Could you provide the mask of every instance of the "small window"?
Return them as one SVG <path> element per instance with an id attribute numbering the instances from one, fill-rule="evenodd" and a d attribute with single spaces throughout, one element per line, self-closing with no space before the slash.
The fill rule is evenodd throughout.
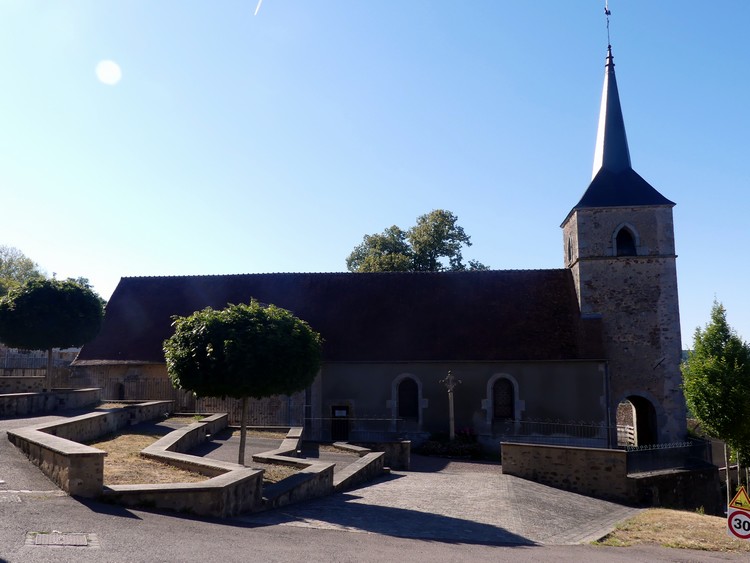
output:
<path id="1" fill-rule="evenodd" d="M 572 260 L 572 243 L 571 238 L 568 239 L 567 252 L 567 256 L 568 262 L 571 262 Z"/>
<path id="2" fill-rule="evenodd" d="M 415 380 L 407 377 L 400 382 L 398 388 L 398 417 L 404 419 L 418 419 L 419 414 L 418 409 L 418 386 Z"/>
<path id="3" fill-rule="evenodd" d="M 616 256 L 636 256 L 636 247 L 634 238 L 631 232 L 627 228 L 623 228 L 617 233 L 616 240 Z"/>
<path id="4" fill-rule="evenodd" d="M 495 420 L 506 420 L 515 418 L 514 407 L 514 391 L 513 384 L 509 379 L 501 378 L 494 383 L 493 390 L 493 415 Z"/>

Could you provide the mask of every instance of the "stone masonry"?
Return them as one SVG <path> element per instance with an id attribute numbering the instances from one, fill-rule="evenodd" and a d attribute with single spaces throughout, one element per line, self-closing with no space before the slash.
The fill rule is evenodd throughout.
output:
<path id="1" fill-rule="evenodd" d="M 654 408 L 659 442 L 683 440 L 686 431 L 684 399 L 680 388 L 681 378 L 680 371 L 681 345 L 674 236 L 671 206 L 659 206 L 619 207 L 574 209 L 563 226 L 566 266 L 572 270 L 582 315 L 601 315 L 610 377 L 610 410 L 612 419 L 619 403 L 631 396 L 647 400 Z M 636 256 L 617 256 L 615 238 L 620 228 L 626 228 L 635 236 Z"/>

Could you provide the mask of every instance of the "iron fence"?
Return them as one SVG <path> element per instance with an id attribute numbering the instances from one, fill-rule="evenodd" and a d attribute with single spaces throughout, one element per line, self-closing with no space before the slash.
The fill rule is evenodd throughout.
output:
<path id="1" fill-rule="evenodd" d="M 403 419 L 381 418 L 344 418 L 306 417 L 304 421 L 305 439 L 313 441 L 326 442 L 346 441 L 359 442 L 378 442 L 400 440 L 408 437 L 408 432 L 404 430 L 404 423 Z"/>
<path id="2" fill-rule="evenodd" d="M 522 420 L 508 420 L 504 421 L 494 421 L 492 429 L 493 435 L 500 437 L 502 441 L 511 442 L 522 442 L 540 444 L 588 447 L 608 447 L 611 427 L 607 425 L 593 422 L 573 422 Z"/>
<path id="3" fill-rule="evenodd" d="M 713 463 L 711 444 L 709 440 L 692 439 L 685 442 L 681 442 L 627 447 L 627 473 L 641 473 L 668 469 L 700 467 Z"/>

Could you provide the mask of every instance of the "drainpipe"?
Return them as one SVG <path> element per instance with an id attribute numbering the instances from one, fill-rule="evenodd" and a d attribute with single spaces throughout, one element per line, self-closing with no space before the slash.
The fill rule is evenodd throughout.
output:
<path id="1" fill-rule="evenodd" d="M 604 366 L 605 370 L 605 396 L 606 406 L 607 428 L 607 445 L 608 449 L 612 449 L 612 438 L 613 430 L 616 436 L 617 431 L 617 420 L 612 428 L 611 407 L 610 375 L 608 364 L 606 361 Z"/>

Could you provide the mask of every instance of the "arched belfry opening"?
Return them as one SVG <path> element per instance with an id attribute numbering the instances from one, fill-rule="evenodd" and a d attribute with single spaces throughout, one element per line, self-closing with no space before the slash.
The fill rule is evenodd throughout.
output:
<path id="1" fill-rule="evenodd" d="M 637 256 L 637 245 L 636 238 L 632 231 L 627 227 L 621 227 L 615 237 L 616 256 Z"/>
<path id="2" fill-rule="evenodd" d="M 618 445 L 626 445 L 643 446 L 658 443 L 658 438 L 655 407 L 647 398 L 631 395 L 620 402 L 617 409 Z"/>

